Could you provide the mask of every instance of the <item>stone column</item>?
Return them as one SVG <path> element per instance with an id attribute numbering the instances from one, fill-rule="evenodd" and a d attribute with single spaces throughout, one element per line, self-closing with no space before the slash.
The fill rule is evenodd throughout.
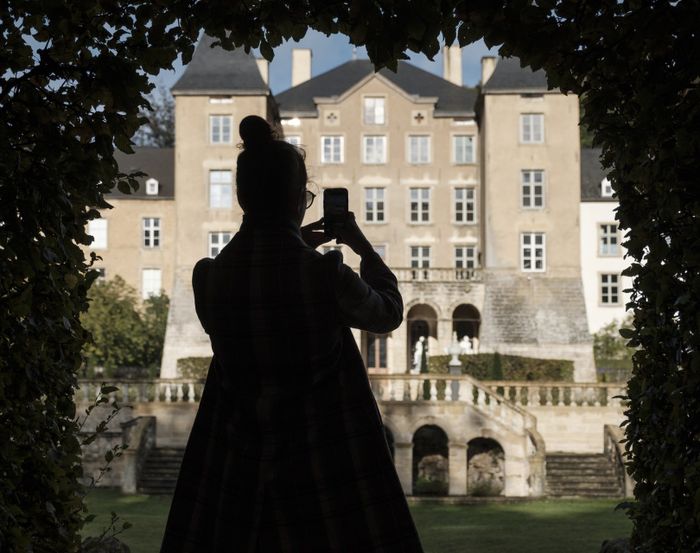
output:
<path id="1" fill-rule="evenodd" d="M 394 463 L 403 490 L 406 495 L 412 495 L 413 491 L 412 473 L 413 471 L 413 444 L 409 442 L 394 442 Z"/>
<path id="2" fill-rule="evenodd" d="M 467 495 L 467 444 L 460 442 L 449 442 L 449 461 L 448 465 L 449 475 L 449 495 Z"/>
<path id="3" fill-rule="evenodd" d="M 437 333 L 438 337 L 437 344 L 437 351 L 431 353 L 433 355 L 446 355 L 445 350 L 451 345 L 452 337 L 452 319 L 447 319 L 443 318 L 437 320 Z"/>

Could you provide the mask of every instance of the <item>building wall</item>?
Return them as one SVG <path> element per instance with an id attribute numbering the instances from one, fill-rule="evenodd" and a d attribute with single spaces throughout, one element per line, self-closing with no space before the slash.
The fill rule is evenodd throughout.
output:
<path id="1" fill-rule="evenodd" d="M 546 235 L 546 276 L 563 277 L 578 277 L 580 273 L 579 242 L 580 153 L 578 96 L 549 93 L 529 97 L 516 93 L 493 94 L 488 93 L 483 96 L 482 132 L 484 199 L 484 266 L 491 270 L 520 271 L 520 233 L 526 231 L 543 231 Z M 526 209 L 521 206 L 521 171 L 526 169 L 541 169 L 545 171 L 544 205 L 542 209 Z M 520 115 L 524 113 L 544 113 L 544 142 L 540 144 L 520 144 Z"/>
<path id="2" fill-rule="evenodd" d="M 91 250 L 103 258 L 95 263 L 94 268 L 104 268 L 107 280 L 118 275 L 137 291 L 138 297 L 142 297 L 142 269 L 161 269 L 162 289 L 171 297 L 174 270 L 176 225 L 175 203 L 173 199 L 113 199 L 108 200 L 114 208 L 101 211 L 103 218 L 107 220 L 107 249 L 84 248 L 87 256 Z M 160 217 L 160 246 L 152 248 L 145 247 L 143 239 L 143 217 Z"/>
<path id="3" fill-rule="evenodd" d="M 623 257 L 626 252 L 625 248 L 619 246 L 619 255 L 613 256 L 604 256 L 599 254 L 599 224 L 604 223 L 616 223 L 614 210 L 617 206 L 617 202 L 581 202 L 580 209 L 581 231 L 580 235 L 581 269 L 586 307 L 589 332 L 594 333 L 614 319 L 621 320 L 625 318 L 625 305 L 629 300 L 630 294 L 622 291 L 632 287 L 632 278 L 627 276 L 621 276 L 619 287 L 619 303 L 615 305 L 609 305 L 601 303 L 600 282 L 600 273 L 620 274 L 629 264 Z M 619 230 L 618 239 L 622 242 L 622 232 Z"/>

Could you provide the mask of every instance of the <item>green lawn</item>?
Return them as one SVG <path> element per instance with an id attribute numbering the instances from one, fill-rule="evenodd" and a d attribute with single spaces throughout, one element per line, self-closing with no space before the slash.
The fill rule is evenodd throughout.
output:
<path id="1" fill-rule="evenodd" d="M 602 540 L 610 538 L 627 536 L 632 526 L 622 512 L 613 510 L 618 501 L 611 500 L 540 500 L 521 503 L 497 503 L 474 505 L 418 505 L 410 507 L 427 553 L 598 553 Z M 86 527 L 85 535 L 97 535 L 110 521 L 110 511 L 115 511 L 123 520 L 131 522 L 134 526 L 118 536 L 131 547 L 132 553 L 158 553 L 171 498 L 155 496 L 125 496 L 115 491 L 98 489 L 90 492 L 88 502 L 90 512 L 97 515 L 96 519 Z"/>

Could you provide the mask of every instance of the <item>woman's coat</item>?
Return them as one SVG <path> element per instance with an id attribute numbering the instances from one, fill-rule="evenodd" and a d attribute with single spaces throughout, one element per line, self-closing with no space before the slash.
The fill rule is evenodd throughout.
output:
<path id="1" fill-rule="evenodd" d="M 182 464 L 160 553 L 419 553 L 423 550 L 386 443 L 381 418 L 350 326 L 379 334 L 393 331 L 402 321 L 403 305 L 395 277 L 376 253 L 362 258 L 360 277 L 342 262 L 342 255 L 335 250 L 323 255 L 306 245 L 293 222 L 261 223 L 245 215 L 240 230 L 216 258 L 199 260 L 192 275 L 197 314 L 211 341 L 214 354 Z"/>

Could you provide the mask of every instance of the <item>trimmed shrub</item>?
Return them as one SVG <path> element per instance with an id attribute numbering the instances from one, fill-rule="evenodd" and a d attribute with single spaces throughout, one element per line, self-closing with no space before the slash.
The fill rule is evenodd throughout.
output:
<path id="1" fill-rule="evenodd" d="M 208 371 L 212 358 L 213 357 L 189 357 L 185 358 L 181 358 L 177 360 L 177 369 L 182 378 L 205 379 L 208 373 Z"/>
<path id="2" fill-rule="evenodd" d="M 473 484 L 468 491 L 468 495 L 475 497 L 493 497 L 500 496 L 502 492 L 502 487 L 498 483 L 491 480 L 482 480 Z"/>
<path id="3" fill-rule="evenodd" d="M 460 355 L 459 359 L 462 364 L 462 372 L 480 380 L 544 381 L 573 381 L 574 367 L 572 360 L 541 359 L 494 353 L 483 353 L 471 355 Z M 444 374 L 449 373 L 449 365 L 450 355 L 429 356 L 429 373 Z"/>
<path id="4" fill-rule="evenodd" d="M 416 495 L 448 495 L 448 483 L 436 480 L 430 480 L 422 478 L 418 478 L 415 483 L 414 487 Z"/>

